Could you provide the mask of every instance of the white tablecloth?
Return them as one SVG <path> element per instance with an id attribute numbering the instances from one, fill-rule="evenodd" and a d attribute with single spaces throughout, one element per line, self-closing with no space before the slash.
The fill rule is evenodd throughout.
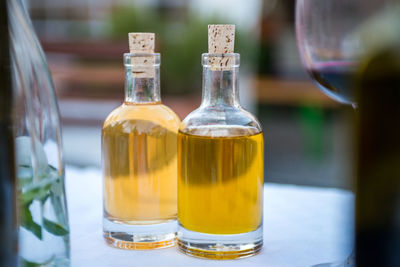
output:
<path id="1" fill-rule="evenodd" d="M 353 220 L 352 216 L 354 197 L 352 193 L 344 190 L 273 184 L 266 184 L 264 192 L 264 246 L 262 252 L 256 256 L 244 259 L 225 261 L 203 260 L 187 256 L 179 252 L 176 247 L 150 251 L 131 251 L 112 248 L 106 245 L 102 236 L 102 178 L 100 169 L 81 169 L 68 167 L 66 173 L 66 188 L 68 200 L 71 232 L 71 258 L 73 267 L 90 266 L 143 266 L 150 267 L 165 266 L 184 267 L 231 266 L 249 266 L 294 267 L 309 266 L 321 263 L 344 260 L 351 252 L 353 244 Z"/>

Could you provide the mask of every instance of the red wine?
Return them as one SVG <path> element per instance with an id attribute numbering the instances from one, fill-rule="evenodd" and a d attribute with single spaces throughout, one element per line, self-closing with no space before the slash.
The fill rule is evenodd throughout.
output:
<path id="1" fill-rule="evenodd" d="M 312 77 L 317 84 L 324 93 L 330 97 L 342 103 L 351 104 L 355 103 L 354 96 L 354 86 L 353 81 L 356 70 L 354 62 L 342 61 L 333 61 L 329 62 L 315 63 L 309 71 Z"/>

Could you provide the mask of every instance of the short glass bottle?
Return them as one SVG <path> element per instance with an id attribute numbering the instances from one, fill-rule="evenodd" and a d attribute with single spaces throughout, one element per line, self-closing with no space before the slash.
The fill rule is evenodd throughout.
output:
<path id="1" fill-rule="evenodd" d="M 184 253 L 197 257 L 217 259 L 229 259 L 247 257 L 255 254 L 260 251 L 263 241 L 262 219 L 263 209 L 263 134 L 260 124 L 255 117 L 241 107 L 239 103 L 238 88 L 238 74 L 240 55 L 236 53 L 230 54 L 202 54 L 203 76 L 203 95 L 200 107 L 188 115 L 181 124 L 178 135 L 178 245 Z M 217 69 L 209 64 L 213 58 L 220 62 L 227 62 L 225 58 L 229 58 L 232 65 L 221 69 Z"/>
<path id="2" fill-rule="evenodd" d="M 102 156 L 104 180 L 104 200 L 103 233 L 107 243 L 115 247 L 127 249 L 152 249 L 172 246 L 176 244 L 177 186 L 177 136 L 180 120 L 173 111 L 161 103 L 160 94 L 160 53 L 125 53 L 124 60 L 126 75 L 125 89 L 126 95 L 124 103 L 113 111 L 105 120 L 102 131 Z M 143 58 L 154 58 L 153 66 L 146 66 L 147 70 L 154 73 L 151 77 L 138 78 L 135 74 L 142 66 L 137 66 L 135 62 L 144 62 Z"/>

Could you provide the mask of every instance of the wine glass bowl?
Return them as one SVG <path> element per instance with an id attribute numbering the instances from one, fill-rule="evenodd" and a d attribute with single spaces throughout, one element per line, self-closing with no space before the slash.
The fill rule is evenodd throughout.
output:
<path id="1" fill-rule="evenodd" d="M 381 9 L 384 7 L 385 0 L 363 1 L 365 0 L 297 0 L 296 11 L 296 29 L 297 43 L 301 59 L 304 66 L 314 81 L 323 92 L 330 97 L 339 102 L 356 106 L 355 93 L 354 78 L 359 68 L 359 63 L 366 53 L 365 43 L 365 23 Z"/>

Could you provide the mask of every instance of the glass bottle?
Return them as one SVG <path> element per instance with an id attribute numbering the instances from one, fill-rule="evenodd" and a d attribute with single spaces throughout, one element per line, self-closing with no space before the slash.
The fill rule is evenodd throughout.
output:
<path id="1" fill-rule="evenodd" d="M 10 36 L 14 97 L 13 105 L 14 115 L 14 130 L 16 150 L 16 164 L 19 201 L 19 244 L 20 266 L 69 266 L 70 251 L 68 218 L 64 184 L 64 164 L 62 154 L 62 148 L 61 129 L 58 108 L 52 81 L 45 57 L 37 38 L 24 3 L 20 0 L 8 0 Z"/>
<path id="2" fill-rule="evenodd" d="M 355 266 L 380 266 L 391 267 L 400 266 L 400 143 L 400 104 L 400 38 L 398 25 L 400 25 L 400 1 L 385 1 L 386 7 L 375 16 L 365 21 L 360 27 L 363 39 L 368 50 L 362 58 L 354 82 L 358 107 L 355 122 L 355 176 L 356 195 L 355 200 Z M 377 33 L 370 39 L 371 28 Z"/>
<path id="3" fill-rule="evenodd" d="M 124 58 L 126 77 L 124 103 L 113 111 L 105 120 L 102 131 L 102 154 L 104 181 L 104 210 L 103 229 L 104 237 L 111 246 L 127 249 L 152 249 L 173 246 L 176 242 L 177 188 L 177 136 L 180 120 L 173 111 L 161 103 L 160 94 L 160 53 L 125 53 Z M 154 68 L 153 76 L 149 77 L 137 77 L 132 73 L 136 73 L 141 66 L 136 64 L 154 57 L 154 64 L 148 68 Z"/>
<path id="4" fill-rule="evenodd" d="M 190 255 L 204 258 L 223 259 L 230 259 L 250 256 L 256 254 L 262 248 L 263 180 L 263 134 L 260 124 L 253 115 L 243 109 L 239 104 L 238 87 L 238 73 L 240 57 L 237 53 L 230 54 L 202 54 L 203 76 L 203 95 L 200 107 L 188 115 L 181 124 L 178 135 L 178 245 L 183 252 Z M 216 69 L 209 65 L 210 59 L 215 58 L 221 62 L 226 57 L 231 57 L 232 66 L 221 70 Z"/>

